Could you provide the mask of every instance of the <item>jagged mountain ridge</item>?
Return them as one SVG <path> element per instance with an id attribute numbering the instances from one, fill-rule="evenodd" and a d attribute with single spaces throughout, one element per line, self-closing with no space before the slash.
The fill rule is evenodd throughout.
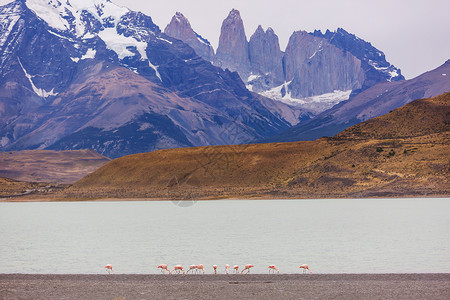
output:
<path id="1" fill-rule="evenodd" d="M 170 23 L 165 27 L 164 33 L 174 38 L 181 40 L 193 48 L 197 54 L 205 60 L 212 61 L 214 57 L 214 51 L 208 40 L 205 39 L 200 35 L 193 30 L 187 18 L 181 13 L 177 12 L 172 18 Z"/>
<path id="2" fill-rule="evenodd" d="M 162 33 L 149 16 L 120 7 L 106 0 L 74 0 L 66 1 L 23 0 L 13 2 L 0 8 L 0 18 L 7 21 L 7 26 L 1 27 L 0 64 L 0 150 L 46 148 L 60 150 L 90 148 L 110 157 L 165 148 L 204 145 L 229 144 L 249 142 L 257 138 L 274 134 L 281 129 L 289 127 L 308 117 L 299 110 L 249 92 L 238 75 L 213 66 L 199 57 L 191 47 Z"/>
<path id="3" fill-rule="evenodd" d="M 249 89 L 265 96 L 291 104 L 300 106 L 304 109 L 316 114 L 330 108 L 340 102 L 349 98 L 350 94 L 355 95 L 379 82 L 404 80 L 400 70 L 386 61 L 384 53 L 375 48 L 371 44 L 340 28 L 333 32 L 327 30 L 323 35 L 319 30 L 312 33 L 297 31 L 293 33 L 284 52 L 280 50 L 278 38 L 270 26 L 265 32 L 260 25 L 248 41 L 246 35 L 242 19 L 238 10 L 232 9 L 222 24 L 218 48 L 213 63 L 223 68 L 238 72 Z M 178 36 L 181 40 L 187 40 L 181 36 Z"/>

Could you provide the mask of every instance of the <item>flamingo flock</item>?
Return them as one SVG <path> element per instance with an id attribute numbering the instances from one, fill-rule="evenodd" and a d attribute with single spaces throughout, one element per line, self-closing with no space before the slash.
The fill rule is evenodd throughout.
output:
<path id="1" fill-rule="evenodd" d="M 188 274 L 189 272 L 197 274 L 201 272 L 205 275 L 204 264 L 190 265 L 188 270 L 185 272 L 182 265 L 175 265 L 173 271 L 169 270 L 168 265 L 166 264 L 162 264 L 158 266 L 157 265 L 157 269 L 161 269 L 161 273 L 165 275 L 166 271 L 170 274 Z M 273 264 L 268 266 L 269 274 L 275 274 L 275 271 L 278 275 L 280 273 L 275 264 Z M 246 271 L 245 275 L 246 274 L 250 273 L 250 269 L 255 266 L 251 264 L 246 264 L 240 273 L 244 275 L 244 271 Z M 312 272 L 307 264 L 303 264 L 298 267 L 303 270 L 303 273 L 306 273 L 308 270 L 312 275 Z M 115 274 L 111 264 L 106 264 L 105 268 L 108 274 Z M 233 265 L 234 274 L 239 274 L 239 265 Z M 225 267 L 225 274 L 229 274 L 230 265 L 226 264 Z M 212 266 L 214 274 L 217 274 L 217 265 Z"/>

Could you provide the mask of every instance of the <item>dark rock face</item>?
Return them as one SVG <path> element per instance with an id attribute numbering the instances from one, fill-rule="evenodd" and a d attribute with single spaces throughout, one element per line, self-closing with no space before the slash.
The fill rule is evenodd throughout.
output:
<path id="1" fill-rule="evenodd" d="M 229 14 L 227 18 L 223 21 L 219 40 L 219 44 L 215 58 L 214 63 L 223 68 L 227 68 L 231 71 L 238 71 L 242 78 L 246 79 L 250 71 L 250 64 L 248 46 L 248 42 L 246 37 L 242 19 L 238 10 L 233 9 Z"/>
<path id="2" fill-rule="evenodd" d="M 251 65 L 251 71 L 258 77 L 252 81 L 252 86 L 254 91 L 263 91 L 274 86 L 281 85 L 284 81 L 283 67 L 282 63 L 283 53 L 280 49 L 278 37 L 274 32 L 272 28 L 268 28 L 265 32 L 261 26 L 258 27 L 254 34 L 250 37 L 249 46 L 249 57 Z"/>
<path id="3" fill-rule="evenodd" d="M 0 51 L 0 151 L 27 149 L 53 149 L 60 150 L 89 148 L 110 157 L 175 147 L 245 143 L 263 137 L 272 135 L 295 124 L 309 116 L 302 114 L 299 109 L 261 97 L 248 91 L 237 74 L 225 71 L 200 58 L 190 46 L 161 32 L 148 16 L 119 7 L 106 0 L 100 2 L 96 9 L 69 6 L 66 2 L 42 0 L 39 4 L 48 7 L 44 14 L 39 16 L 20 0 L 0 8 L 0 17 L 7 26 L 1 26 Z"/>
<path id="4" fill-rule="evenodd" d="M 361 66 L 361 61 L 348 52 L 343 51 L 330 44 L 322 38 L 317 38 L 303 31 L 298 31 L 291 36 L 288 44 L 284 58 L 285 72 L 285 80 L 289 83 L 288 90 L 293 98 L 303 98 L 332 92 L 335 90 L 345 91 L 361 88 L 365 78 L 364 72 Z"/>
<path id="5" fill-rule="evenodd" d="M 299 126 L 295 126 L 278 135 L 264 140 L 266 142 L 282 142 L 306 140 L 314 140 L 323 136 L 332 136 L 354 125 L 372 118 L 383 115 L 416 99 L 434 97 L 450 91 L 450 81 L 448 77 L 450 73 L 450 59 L 446 63 L 434 70 L 425 73 L 413 79 L 408 80 L 385 82 L 380 83 L 364 91 L 344 102 L 306 122 Z"/>
<path id="6" fill-rule="evenodd" d="M 214 51 L 212 47 L 209 42 L 198 34 L 192 29 L 191 25 L 186 17 L 182 13 L 178 12 L 172 17 L 171 22 L 165 27 L 164 33 L 171 37 L 181 40 L 185 43 L 192 47 L 199 56 L 208 61 L 213 61 L 214 57 Z"/>

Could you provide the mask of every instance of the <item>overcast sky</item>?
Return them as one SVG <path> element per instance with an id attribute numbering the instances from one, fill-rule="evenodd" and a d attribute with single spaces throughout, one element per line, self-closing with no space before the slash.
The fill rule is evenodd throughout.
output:
<path id="1" fill-rule="evenodd" d="M 163 30 L 177 10 L 181 12 L 189 19 L 195 31 L 210 41 L 215 49 L 217 48 L 221 24 L 233 7 L 241 12 L 248 39 L 260 23 L 264 29 L 271 26 L 279 37 L 281 49 L 284 50 L 293 31 L 300 30 L 313 31 L 314 29 L 331 30 L 341 27 L 363 39 L 372 43 L 375 47 L 384 52 L 388 61 L 401 69 L 404 76 L 409 79 L 437 67 L 450 58 L 450 0 L 287 0 L 153 0 L 111 0 L 115 3 L 150 15 L 155 23 Z M 0 3 L 7 3 L 11 0 L 0 0 Z"/>

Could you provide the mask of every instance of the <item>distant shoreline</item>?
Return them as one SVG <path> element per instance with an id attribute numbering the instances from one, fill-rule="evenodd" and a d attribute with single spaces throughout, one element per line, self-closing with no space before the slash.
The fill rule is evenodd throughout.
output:
<path id="1" fill-rule="evenodd" d="M 15 197 L 0 198 L 0 203 L 29 202 L 136 202 L 147 201 L 151 202 L 156 201 L 171 201 L 175 202 L 184 201 L 191 201 L 195 202 L 202 201 L 236 200 L 315 200 L 338 199 L 397 199 L 420 198 L 450 198 L 450 195 L 401 195 L 397 196 L 383 196 L 361 197 L 300 197 L 296 198 L 292 197 L 289 198 L 285 197 L 275 197 L 277 198 L 269 197 L 241 197 L 219 198 L 184 199 L 154 198 L 109 198 L 87 199 L 78 198 L 80 199 L 64 198 L 37 198 Z"/>
<path id="2" fill-rule="evenodd" d="M 450 273 L 424 273 L 420 274 L 276 274 L 272 275 L 264 274 L 236 275 L 143 275 L 133 274 L 113 275 L 25 274 L 0 274 L 0 291 L 4 299 L 87 299 L 207 299 L 312 299 L 446 299 L 450 298 Z"/>

